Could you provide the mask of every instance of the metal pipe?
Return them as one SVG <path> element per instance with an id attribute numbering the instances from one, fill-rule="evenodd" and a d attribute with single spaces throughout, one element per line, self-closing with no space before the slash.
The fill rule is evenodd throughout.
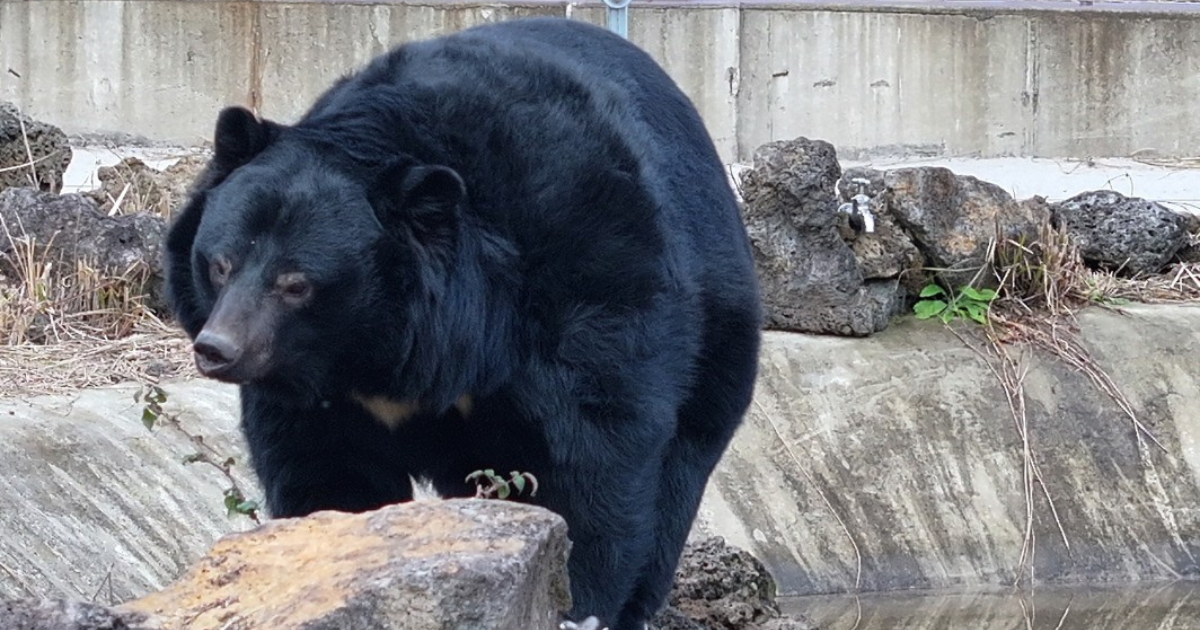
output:
<path id="1" fill-rule="evenodd" d="M 633 0 L 603 0 L 606 6 L 607 22 L 608 29 L 624 38 L 628 39 L 628 8 Z"/>

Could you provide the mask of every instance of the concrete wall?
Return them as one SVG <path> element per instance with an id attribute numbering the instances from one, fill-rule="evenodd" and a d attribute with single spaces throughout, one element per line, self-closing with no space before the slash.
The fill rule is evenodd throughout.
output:
<path id="1" fill-rule="evenodd" d="M 984 2 L 972 0 L 938 3 L 854 0 L 786 3 L 635 0 L 630 19 L 630 38 L 656 56 L 698 104 L 726 160 L 745 160 L 764 142 L 804 135 L 832 140 L 847 157 L 861 151 L 1069 157 L 1126 155 L 1144 148 L 1179 156 L 1200 155 L 1200 5 L 1188 2 L 1162 3 Z M 72 133 L 131 134 L 158 141 L 192 144 L 208 139 L 217 108 L 234 102 L 256 106 L 266 115 L 291 120 L 335 77 L 399 42 L 449 32 L 478 23 L 527 15 L 568 15 L 602 25 L 605 11 L 598 4 L 535 0 L 501 4 L 387 0 L 347 2 L 190 0 L 0 0 L 0 99 L 13 100 L 36 117 L 59 124 Z"/>
<path id="2" fill-rule="evenodd" d="M 707 490 L 700 530 L 719 534 L 763 559 L 779 580 L 782 594 L 1006 586 L 1033 573 L 1040 583 L 1162 581 L 1200 574 L 1200 306 L 1131 306 L 1122 314 L 1091 307 L 1078 316 L 1083 345 L 1128 399 L 1134 412 L 1164 448 L 1135 433 L 1130 419 L 1085 374 L 1041 351 L 1011 346 L 1012 356 L 1027 358 L 1023 401 L 1031 459 L 1045 486 L 1034 483 L 1027 498 L 1025 445 L 1004 389 L 981 355 L 936 324 L 907 319 L 868 340 L 767 333 L 754 407 Z M 1026 548 L 1027 524 L 1033 536 Z"/>

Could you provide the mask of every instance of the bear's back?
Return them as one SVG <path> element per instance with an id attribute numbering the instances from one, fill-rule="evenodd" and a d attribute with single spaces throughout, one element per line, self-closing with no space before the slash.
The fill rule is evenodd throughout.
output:
<path id="1" fill-rule="evenodd" d="M 649 55 L 613 34 L 589 24 L 554 18 L 533 18 L 482 25 L 444 37 L 402 45 L 333 86 L 297 126 L 316 129 L 363 163 L 373 163 L 399 152 L 456 169 L 468 185 L 471 211 L 517 245 L 527 268 L 545 268 L 545 282 L 572 283 L 571 293 L 589 286 L 596 301 L 610 303 L 621 293 L 630 296 L 630 305 L 661 289 L 667 272 L 686 285 L 718 284 L 729 289 L 752 275 L 745 236 L 735 199 L 708 132 L 689 100 Z M 654 268 L 623 268 L 611 274 L 603 260 L 654 260 Z"/>

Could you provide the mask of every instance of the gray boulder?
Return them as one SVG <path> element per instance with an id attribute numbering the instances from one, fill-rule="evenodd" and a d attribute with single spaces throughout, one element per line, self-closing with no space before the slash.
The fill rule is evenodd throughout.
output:
<path id="1" fill-rule="evenodd" d="M 1189 213 L 1183 215 L 1188 238 L 1187 242 L 1176 254 L 1175 261 L 1182 263 L 1195 263 L 1200 262 L 1200 214 Z"/>
<path id="2" fill-rule="evenodd" d="M 107 216 L 98 209 L 94 201 L 81 194 L 56 194 L 29 188 L 10 188 L 0 192 L 0 221 L 12 238 L 0 237 L 0 267 L 6 275 L 20 274 L 12 265 L 20 256 L 14 250 L 23 238 L 32 243 L 37 256 L 56 262 L 59 268 L 75 269 L 77 261 L 83 263 L 110 277 L 124 277 L 145 296 L 147 307 L 160 311 L 165 305 L 161 259 L 161 247 L 167 224 L 163 217 L 143 213 L 128 215 Z"/>
<path id="3" fill-rule="evenodd" d="M 497 500 L 412 501 L 358 514 L 323 510 L 304 518 L 272 520 L 251 531 L 225 536 L 182 577 L 162 590 L 116 606 L 104 607 L 66 601 L 18 600 L 0 604 L 0 627 L 24 630 L 215 630 L 227 628 L 258 628 L 276 630 L 339 630 L 358 627 L 385 630 L 509 630 L 521 628 L 550 630 L 570 604 L 566 564 L 570 545 L 564 520 L 543 508 Z"/>
<path id="4" fill-rule="evenodd" d="M 816 630 L 810 620 L 783 615 L 775 600 L 777 587 L 774 579 L 761 561 L 748 552 L 729 545 L 720 537 L 708 537 L 689 544 L 681 558 L 668 606 L 653 620 L 652 627 L 656 630 Z"/>
<path id="5" fill-rule="evenodd" d="M 924 271 L 925 259 L 918 248 L 899 223 L 889 207 L 889 192 L 885 180 L 884 172 L 864 167 L 855 167 L 845 171 L 838 183 L 837 190 L 840 202 L 847 203 L 860 191 L 869 197 L 874 211 L 875 227 L 873 232 L 858 233 L 850 229 L 847 221 L 843 218 L 838 226 L 844 239 L 849 243 L 862 269 L 864 277 L 869 280 L 880 279 L 899 279 L 900 284 L 911 294 L 917 294 L 927 282 L 927 275 Z M 861 181 L 869 182 L 863 188 L 856 185 Z"/>
<path id="6" fill-rule="evenodd" d="M 842 172 L 833 147 L 827 142 L 801 138 L 769 143 L 756 150 L 753 167 L 742 176 L 743 216 L 750 237 L 763 294 L 766 328 L 823 334 L 862 336 L 883 330 L 903 305 L 905 294 L 895 279 L 869 280 L 854 253 L 840 233 L 835 186 Z"/>
<path id="7" fill-rule="evenodd" d="M 73 156 L 67 135 L 58 127 L 31 119 L 20 112 L 14 104 L 0 101 L 0 190 L 12 187 L 29 187 L 48 192 L 60 192 L 63 185 L 63 176 Z"/>
<path id="8" fill-rule="evenodd" d="M 915 167 L 890 170 L 884 176 L 888 192 L 888 207 L 900 225 L 920 250 L 942 283 L 956 289 L 964 285 L 995 286 L 996 281 L 988 255 L 993 239 L 1032 239 L 1050 218 L 1043 206 L 1019 203 L 1000 186 L 965 175 L 957 175 L 944 167 Z"/>
<path id="9" fill-rule="evenodd" d="M 0 603 L 0 627 L 9 630 L 157 630 L 152 626 L 145 625 L 146 615 L 133 612 L 121 613 L 97 604 L 57 599 L 27 599 Z"/>
<path id="10" fill-rule="evenodd" d="M 1189 244 L 1186 218 L 1154 201 L 1125 196 L 1115 191 L 1102 190 L 1082 193 L 1051 206 L 1055 225 L 1068 234 L 1080 249 L 1080 253 L 1085 263 L 1096 268 L 1118 271 L 1123 275 L 1132 276 L 1158 273 L 1169 264 L 1179 251 Z"/>

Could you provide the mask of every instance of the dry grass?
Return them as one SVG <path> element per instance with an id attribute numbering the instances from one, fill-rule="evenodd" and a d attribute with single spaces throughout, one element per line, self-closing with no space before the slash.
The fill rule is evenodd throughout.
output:
<path id="1" fill-rule="evenodd" d="M 86 387 L 131 381 L 152 382 L 181 373 L 191 360 L 186 337 L 178 329 L 161 321 L 146 306 L 142 291 L 148 270 L 134 267 L 115 274 L 102 272 L 87 260 L 77 260 L 65 265 L 48 257 L 44 243 L 38 243 L 20 227 L 0 223 L 0 239 L 7 243 L 7 254 L 0 255 L 0 396 L 20 396 L 70 392 Z M 167 216 L 170 209 L 164 205 L 165 194 L 141 200 L 138 195 L 148 187 L 143 182 L 130 180 L 111 213 L 145 211 Z M 31 182 L 36 185 L 39 159 L 35 159 L 22 121 L 26 162 L 6 169 L 28 169 Z"/>
<path id="2" fill-rule="evenodd" d="M 88 194 L 107 210 L 108 215 L 143 213 L 157 215 L 165 219 L 170 219 L 176 204 L 172 188 L 177 185 L 185 187 L 190 183 L 192 172 L 186 167 L 198 156 L 188 153 L 182 153 L 176 156 L 180 160 L 175 166 L 159 171 L 148 166 L 141 159 L 128 157 L 113 165 L 100 167 L 97 174 L 101 186 Z M 183 180 L 173 181 L 183 173 Z"/>
<path id="3" fill-rule="evenodd" d="M 28 344 L 0 347 L 0 397 L 8 397 L 68 393 L 84 388 L 128 382 L 154 382 L 183 373 L 190 360 L 189 344 L 185 337 L 170 329 L 148 325 L 121 339 L 90 338 L 81 336 L 51 344 L 39 345 Z"/>
<path id="4" fill-rule="evenodd" d="M 1163 274 L 1151 277 L 1128 278 L 1088 268 L 1069 237 L 1046 223 L 1031 242 L 1008 240 L 992 244 L 991 257 L 999 286 L 996 299 L 990 304 L 983 344 L 955 331 L 961 341 L 982 357 L 1005 391 L 1011 416 L 1022 445 L 1024 465 L 1022 490 L 1026 504 L 1025 539 L 1019 564 L 1017 583 L 1026 569 L 1031 584 L 1036 580 L 1033 570 L 1036 541 L 1034 527 L 1035 505 L 1040 494 L 1068 551 L 1071 545 L 1037 458 L 1036 445 L 1031 441 L 1023 387 L 1028 368 L 1027 350 L 1039 348 L 1083 374 L 1118 406 L 1123 415 L 1129 420 L 1143 458 L 1151 448 L 1166 449 L 1138 417 L 1137 411 L 1102 366 L 1097 363 L 1080 340 L 1076 313 L 1085 306 L 1116 307 L 1124 303 L 1179 303 L 1200 301 L 1200 263 L 1176 264 Z"/>
<path id="5" fill-rule="evenodd" d="M 1089 269 L 1084 263 L 1077 248 L 1065 234 L 1047 224 L 1042 226 L 1036 240 L 1029 244 L 1008 240 L 993 249 L 1000 289 L 992 314 L 1008 321 L 1019 321 L 1026 318 L 1069 317 L 1082 307 L 1093 304 L 1114 305 L 1126 302 L 1161 303 L 1179 303 L 1200 301 L 1200 263 L 1178 263 L 1162 274 L 1147 277 L 1131 278 L 1119 276 L 1112 272 Z"/>
<path id="6" fill-rule="evenodd" d="M 132 380 L 155 382 L 161 377 L 178 373 L 190 358 L 183 335 L 157 318 L 145 305 L 141 289 L 146 270 L 130 269 L 119 275 L 104 274 L 83 260 L 66 267 L 45 255 L 45 248 L 21 231 L 0 222 L 0 238 L 7 240 L 9 253 L 0 262 L 5 274 L 0 280 L 0 397 L 66 392 L 86 387 Z"/>

